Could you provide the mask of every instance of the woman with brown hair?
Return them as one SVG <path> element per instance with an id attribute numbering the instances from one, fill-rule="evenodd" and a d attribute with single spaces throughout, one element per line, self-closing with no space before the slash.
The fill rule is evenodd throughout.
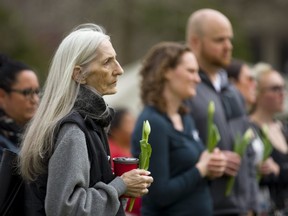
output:
<path id="1" fill-rule="evenodd" d="M 208 186 L 208 178 L 213 178 L 221 176 L 223 174 L 226 162 L 225 158 L 219 149 L 215 149 L 213 153 L 208 153 L 198 136 L 198 133 L 190 116 L 187 109 L 182 103 L 187 99 L 196 95 L 196 86 L 201 81 L 198 72 L 198 65 L 195 56 L 186 46 L 172 42 L 163 42 L 155 46 L 149 51 L 144 60 L 140 73 L 142 78 L 141 87 L 141 96 L 144 108 L 137 121 L 132 138 L 132 154 L 137 157 L 140 153 L 139 142 L 141 135 L 143 120 L 149 120 L 151 127 L 151 133 L 149 139 L 152 149 L 152 153 L 149 170 L 153 174 L 154 182 L 149 191 L 149 195 L 143 197 L 142 202 L 142 215 L 174 215 L 181 216 L 200 215 L 207 216 L 212 215 L 212 201 L 210 197 Z"/>

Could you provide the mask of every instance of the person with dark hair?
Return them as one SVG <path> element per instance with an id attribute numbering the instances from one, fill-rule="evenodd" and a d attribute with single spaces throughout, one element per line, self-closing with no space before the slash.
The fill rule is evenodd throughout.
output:
<path id="1" fill-rule="evenodd" d="M 140 152 L 139 141 L 141 139 L 143 120 L 149 120 L 151 127 L 151 133 L 149 137 L 149 142 L 152 148 L 152 152 L 149 170 L 153 173 L 154 180 L 149 193 L 142 198 L 142 205 L 141 212 L 143 216 L 153 215 L 188 216 L 195 215 L 208 216 L 212 216 L 212 202 L 208 187 L 208 179 L 218 177 L 222 175 L 226 164 L 226 160 L 222 152 L 216 148 L 213 152 L 209 153 L 205 148 L 198 136 L 198 132 L 195 127 L 193 119 L 190 115 L 184 103 L 185 100 L 196 95 L 196 87 L 200 80 L 198 73 L 198 64 L 194 55 L 190 49 L 184 45 L 173 42 L 162 42 L 151 48 L 145 57 L 140 72 L 142 78 L 141 85 L 141 97 L 144 108 L 137 120 L 134 132 L 132 138 L 132 154 L 137 158 Z"/>
<path id="2" fill-rule="evenodd" d="M 108 134 L 108 138 L 110 150 L 111 157 L 112 159 L 118 157 L 132 157 L 130 145 L 132 133 L 135 125 L 135 118 L 131 111 L 127 108 L 122 107 L 120 108 L 115 108 L 115 113 L 113 118 L 111 122 L 110 128 Z M 131 199 L 128 201 L 126 209 L 126 215 L 133 216 L 140 216 L 141 200 L 141 198 L 136 198 L 134 204 L 132 211 L 128 211 L 127 208 L 130 204 Z M 113 168 L 113 163 L 112 166 Z"/>
<path id="3" fill-rule="evenodd" d="M 131 157 L 130 144 L 131 136 L 134 128 L 135 122 L 135 118 L 131 112 L 126 108 L 116 108 L 115 110 L 115 114 L 111 122 L 111 123 L 108 135 L 110 148 L 111 156 L 112 158 L 117 157 Z"/>
<path id="4" fill-rule="evenodd" d="M 248 112 L 249 112 L 251 108 L 255 102 L 256 98 L 256 89 L 257 83 L 253 74 L 251 70 L 247 64 L 245 62 L 238 59 L 233 59 L 230 64 L 226 67 L 227 74 L 229 79 L 239 91 L 243 97 L 244 106 L 245 106 Z"/>
<path id="5" fill-rule="evenodd" d="M 0 57 L 0 140 L 0 162 L 3 150 L 6 148 L 17 153 L 20 144 L 21 138 L 22 133 L 24 128 L 27 123 L 34 115 L 38 106 L 39 98 L 39 84 L 38 79 L 34 71 L 30 67 L 23 63 L 15 60 L 13 60 L 2 54 Z"/>
<path id="6" fill-rule="evenodd" d="M 122 196 L 138 197 L 148 193 L 148 188 L 153 181 L 149 171 L 141 169 L 134 169 L 124 173 L 120 176 L 115 176 L 111 168 L 111 160 L 107 135 L 107 131 L 113 116 L 113 109 L 107 105 L 103 96 L 117 93 L 117 83 L 119 76 L 123 74 L 123 70 L 116 58 L 116 54 L 109 37 L 100 26 L 92 23 L 86 23 L 78 26 L 62 40 L 54 55 L 46 82 L 42 98 L 36 113 L 25 133 L 21 147 L 19 167 L 23 179 L 28 183 L 26 205 L 26 215 L 35 215 L 60 216 L 67 215 L 71 216 L 86 215 L 111 216 L 125 216 L 123 207 L 126 199 Z"/>

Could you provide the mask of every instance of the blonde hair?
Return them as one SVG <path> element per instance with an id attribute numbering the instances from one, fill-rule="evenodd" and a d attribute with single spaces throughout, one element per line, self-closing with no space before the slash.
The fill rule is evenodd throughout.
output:
<path id="1" fill-rule="evenodd" d="M 259 85 L 260 82 L 261 84 L 261 78 L 265 75 L 275 71 L 272 66 L 273 65 L 267 64 L 269 63 L 260 62 L 256 64 L 251 69 L 252 72 L 254 77 L 258 84 L 257 86 L 257 94 L 259 93 L 261 85 Z"/>
<path id="2" fill-rule="evenodd" d="M 272 65 L 268 64 L 269 63 L 260 62 L 253 66 L 252 68 L 252 72 L 253 72 L 256 79 L 259 79 L 262 75 L 272 71 L 273 69 Z"/>
<path id="3" fill-rule="evenodd" d="M 278 73 L 269 63 L 261 62 L 260 62 L 256 64 L 251 68 L 251 70 L 254 76 L 257 83 L 256 101 L 251 108 L 250 114 L 251 112 L 251 114 L 255 112 L 257 108 L 258 104 L 258 100 L 261 90 L 261 89 L 263 82 L 262 78 L 268 74 L 273 73 Z"/>
<path id="4" fill-rule="evenodd" d="M 57 50 L 52 61 L 47 79 L 44 88 L 44 92 L 38 110 L 30 123 L 24 135 L 20 153 L 20 171 L 24 179 L 31 181 L 35 180 L 39 175 L 44 173 L 46 168 L 46 162 L 50 157 L 53 152 L 53 140 L 55 127 L 57 126 L 58 121 L 70 112 L 74 104 L 79 91 L 79 84 L 72 79 L 74 68 L 79 65 L 83 70 L 81 76 L 84 77 L 90 72 L 88 66 L 96 57 L 97 49 L 102 41 L 111 39 L 104 32 L 100 26 L 90 23 L 80 25 L 76 28 L 62 41 Z"/>

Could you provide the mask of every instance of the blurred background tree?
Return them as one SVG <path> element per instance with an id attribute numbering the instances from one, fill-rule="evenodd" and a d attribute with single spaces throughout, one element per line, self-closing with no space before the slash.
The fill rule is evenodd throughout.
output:
<path id="1" fill-rule="evenodd" d="M 185 31 L 187 19 L 194 10 L 207 7 L 219 10 L 228 16 L 233 25 L 235 37 L 233 43 L 234 47 L 233 56 L 250 62 L 265 61 L 270 63 L 283 72 L 288 73 L 288 44 L 286 23 L 287 17 L 288 1 L 284 0 L 265 1 L 261 0 L 196 0 L 192 1 L 182 0 L 97 0 L 88 0 L 84 1 L 76 0 L 51 0 L 47 1 L 41 0 L 1 0 L 0 5 L 0 52 L 23 61 L 34 67 L 39 73 L 41 81 L 45 80 L 52 55 L 62 38 L 74 27 L 81 23 L 88 22 L 93 22 L 104 26 L 110 35 L 114 46 L 117 52 L 120 63 L 125 65 L 140 59 L 151 46 L 160 41 L 185 41 Z"/>
<path id="2" fill-rule="evenodd" d="M 44 71 L 48 64 L 47 59 L 47 54 L 43 50 L 37 40 L 33 40 L 33 36 L 28 33 L 24 27 L 20 25 L 19 20 L 17 16 L 13 16 L 13 13 L 0 7 L 0 40 L 1 38 L 0 52 L 9 56 L 20 60 L 28 64 L 37 71 Z M 40 78 L 41 80 L 45 79 L 45 73 L 39 73 Z"/>

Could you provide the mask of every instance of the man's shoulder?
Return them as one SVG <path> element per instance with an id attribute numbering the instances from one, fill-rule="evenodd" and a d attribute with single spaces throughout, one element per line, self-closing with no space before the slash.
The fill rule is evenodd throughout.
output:
<path id="1" fill-rule="evenodd" d="M 192 98 L 188 100 L 188 105 L 193 107 L 196 106 L 196 107 L 201 106 L 208 106 L 209 101 L 217 101 L 219 100 L 219 96 L 215 90 L 211 88 L 208 84 L 201 82 L 197 87 L 197 94 Z"/>

